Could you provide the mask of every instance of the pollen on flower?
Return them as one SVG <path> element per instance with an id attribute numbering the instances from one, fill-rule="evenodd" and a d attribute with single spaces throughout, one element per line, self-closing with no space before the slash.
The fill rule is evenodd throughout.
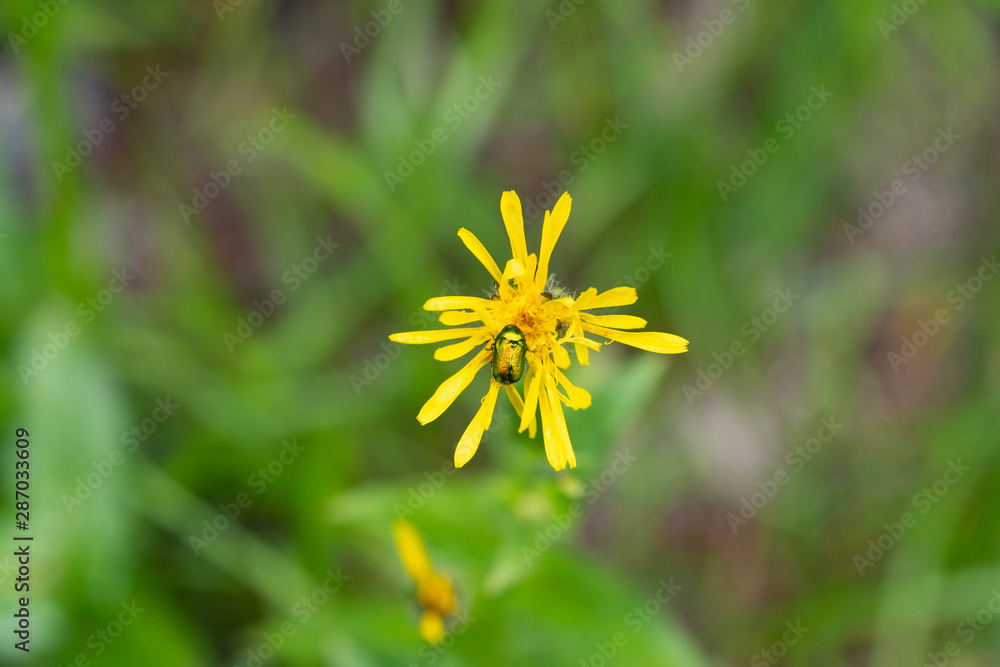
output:
<path id="1" fill-rule="evenodd" d="M 454 360 L 479 348 L 479 353 L 451 378 L 443 382 L 417 415 L 423 425 L 437 418 L 473 380 L 477 372 L 499 353 L 497 337 L 505 327 L 515 325 L 525 339 L 524 398 L 516 387 L 517 375 L 499 375 L 492 380 L 480 407 L 456 447 L 455 465 L 460 468 L 473 457 L 490 422 L 499 390 L 502 385 L 520 419 L 519 431 L 527 430 L 533 439 L 540 416 L 546 454 L 550 464 L 557 470 L 577 465 L 563 411 L 564 404 L 574 410 L 588 408 L 592 402 L 589 392 L 572 384 L 562 371 L 572 365 L 567 346 L 572 345 L 580 365 L 589 365 L 589 350 L 599 350 L 602 344 L 586 337 L 587 333 L 657 353 L 679 353 L 687 350 L 687 340 L 669 333 L 630 331 L 645 328 L 645 320 L 631 315 L 597 315 L 585 311 L 628 305 L 636 301 L 635 289 L 621 286 L 599 294 L 593 287 L 577 295 L 558 284 L 548 270 L 552 251 L 568 219 L 572 202 L 567 192 L 562 195 L 551 212 L 546 210 L 539 254 L 527 254 L 520 201 L 514 192 L 503 192 L 500 211 L 511 243 L 511 257 L 502 270 L 475 235 L 463 228 L 457 234 L 492 276 L 496 292 L 488 297 L 438 297 L 425 302 L 424 309 L 441 312 L 440 323 L 457 328 L 434 331 L 391 334 L 391 341 L 413 344 L 434 343 L 463 339 L 439 348 L 433 356 L 440 361 Z"/>

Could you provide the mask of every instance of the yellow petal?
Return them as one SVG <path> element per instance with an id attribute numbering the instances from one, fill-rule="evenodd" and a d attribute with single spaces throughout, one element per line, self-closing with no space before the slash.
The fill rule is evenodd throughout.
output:
<path id="1" fill-rule="evenodd" d="M 475 235 L 462 227 L 457 233 L 466 246 L 484 266 L 498 283 L 503 279 L 498 266 L 492 257 Z"/>
<path id="2" fill-rule="evenodd" d="M 556 398 L 558 398 L 560 403 L 569 406 L 575 410 L 577 409 L 575 405 L 573 405 L 569 398 L 562 392 L 556 389 Z"/>
<path id="3" fill-rule="evenodd" d="M 436 343 L 448 340 L 467 337 L 475 334 L 481 330 L 481 328 L 461 328 L 455 329 L 420 331 L 399 333 L 391 334 L 389 337 L 391 341 L 407 344 L 423 344 Z"/>
<path id="4" fill-rule="evenodd" d="M 434 644 L 438 644 L 443 640 L 445 633 L 442 617 L 436 611 L 428 610 L 422 614 L 419 624 L 419 630 L 422 637 L 428 642 Z"/>
<path id="5" fill-rule="evenodd" d="M 509 303 L 514 297 L 515 286 L 510 285 L 512 281 L 520 290 L 521 286 L 521 279 L 524 275 L 524 267 L 517 259 L 511 259 L 506 264 L 503 275 L 503 280 L 499 286 L 500 303 Z"/>
<path id="6" fill-rule="evenodd" d="M 523 422 L 524 418 L 524 406 L 520 394 L 514 385 L 506 385 L 505 388 L 508 396 L 518 416 Z M 529 437 L 534 437 L 536 430 L 536 419 L 533 410 L 528 416 L 528 421 Z"/>
<path id="7" fill-rule="evenodd" d="M 453 585 L 449 577 L 432 572 L 429 576 L 419 582 L 417 588 L 417 599 L 424 609 L 436 611 L 440 616 L 445 616 L 455 611 L 458 605 Z"/>
<path id="8" fill-rule="evenodd" d="M 569 217 L 572 199 L 566 191 L 556 203 L 551 214 L 547 210 L 544 218 L 541 243 L 537 270 L 535 276 L 538 283 L 542 285 L 546 284 L 548 278 L 549 262 L 555 245 Z"/>
<path id="9" fill-rule="evenodd" d="M 456 326 L 481 321 L 478 315 L 475 311 L 456 310 L 443 312 L 438 318 L 441 323 L 448 326 Z"/>
<path id="10" fill-rule="evenodd" d="M 569 337 L 561 340 L 560 343 L 571 343 L 598 351 L 600 350 L 602 343 L 589 339 L 584 336 L 578 337 Z"/>
<path id="11" fill-rule="evenodd" d="M 448 361 L 456 359 L 463 356 L 476 347 L 490 340 L 491 336 L 487 333 L 474 336 L 465 341 L 438 348 L 434 353 L 434 358 L 439 361 Z"/>
<path id="12" fill-rule="evenodd" d="M 421 424 L 426 424 L 432 421 L 442 414 L 451 404 L 455 399 L 471 382 L 480 368 L 487 364 L 492 355 L 489 349 L 484 349 L 471 360 L 457 373 L 441 384 L 432 396 L 422 407 L 417 417 Z"/>
<path id="13" fill-rule="evenodd" d="M 495 320 L 491 314 L 486 310 L 478 306 L 474 306 L 473 310 L 483 324 L 485 329 L 489 331 L 499 333 L 499 328 L 496 324 Z"/>
<path id="14" fill-rule="evenodd" d="M 491 378 L 489 391 L 483 400 L 479 410 L 463 434 L 456 448 L 454 460 L 456 468 L 460 468 L 472 458 L 478 448 L 484 432 L 490 427 L 499 389 L 501 385 Z"/>
<path id="15" fill-rule="evenodd" d="M 597 295 L 597 291 L 595 287 L 590 287 L 582 292 L 576 299 L 573 304 L 573 308 L 576 310 L 585 310 L 590 307 L 586 304 L 593 300 Z"/>
<path id="16" fill-rule="evenodd" d="M 562 372 L 556 369 L 555 374 L 556 379 L 561 386 L 565 388 L 570 403 L 573 409 L 586 409 L 590 407 L 592 402 L 592 396 L 584 389 L 576 386 L 571 383 Z"/>
<path id="17" fill-rule="evenodd" d="M 519 198 L 514 191 L 505 191 L 502 196 L 501 203 L 501 211 L 505 226 L 511 243 L 512 257 L 523 266 L 527 264 L 527 254 L 521 205 Z"/>
<path id="18" fill-rule="evenodd" d="M 547 388 L 553 408 L 553 415 L 556 428 L 560 436 L 563 448 L 563 454 L 564 460 L 568 461 L 570 467 L 575 469 L 576 465 L 575 453 L 572 448 L 564 415 L 561 402 L 556 399 L 555 382 L 553 376 L 546 377 Z"/>
<path id="19" fill-rule="evenodd" d="M 537 260 L 537 256 L 531 253 L 528 257 L 526 267 L 526 275 L 530 278 L 536 276 Z M 536 285 L 536 291 L 543 291 L 545 286 L 544 282 Z"/>
<path id="20" fill-rule="evenodd" d="M 587 290 L 574 302 L 574 306 L 579 310 L 588 310 L 597 308 L 622 306 L 634 303 L 637 299 L 637 295 L 635 289 L 631 287 L 624 286 L 611 289 L 597 295 L 596 289 L 592 288 Z"/>
<path id="21" fill-rule="evenodd" d="M 568 333 L 568 340 L 573 341 L 578 362 L 582 365 L 589 365 L 589 346 L 584 343 L 578 342 L 574 339 L 584 339 L 584 337 L 581 323 L 579 319 L 575 319 Z"/>
<path id="22" fill-rule="evenodd" d="M 431 564 L 423 540 L 413 525 L 404 520 L 398 520 L 394 524 L 392 529 L 397 548 L 405 569 L 415 581 L 420 582 L 432 573 Z"/>
<path id="23" fill-rule="evenodd" d="M 557 471 L 565 468 L 567 460 L 561 440 L 561 435 L 554 422 L 551 404 L 551 396 L 544 386 L 540 392 L 538 401 L 541 418 L 543 438 L 547 458 L 551 466 Z"/>
<path id="24" fill-rule="evenodd" d="M 430 311 L 443 311 L 463 309 L 471 309 L 475 307 L 480 307 L 486 309 L 497 308 L 499 303 L 492 300 L 478 297 L 466 296 L 443 296 L 430 299 L 424 304 L 423 309 Z"/>
<path id="25" fill-rule="evenodd" d="M 591 324 L 584 323 L 583 327 L 585 330 L 621 343 L 649 351 L 658 353 L 669 354 L 687 352 L 688 341 L 676 335 L 659 332 L 623 332 Z"/>
<path id="26" fill-rule="evenodd" d="M 640 329 L 645 327 L 647 323 L 643 318 L 630 315 L 594 315 L 587 313 L 580 313 L 581 320 L 592 324 L 619 329 Z"/>
<path id="27" fill-rule="evenodd" d="M 511 259 L 506 264 L 503 276 L 508 279 L 521 277 L 525 272 L 525 265 L 519 260 L 515 259 Z"/>
<path id="28" fill-rule="evenodd" d="M 567 368 L 570 366 L 571 362 L 569 355 L 565 348 L 561 345 L 557 345 L 552 348 L 553 359 L 557 367 L 562 368 Z"/>
<path id="29" fill-rule="evenodd" d="M 534 427 L 536 406 L 537 406 L 540 381 L 543 374 L 536 370 L 535 364 L 529 364 L 525 381 L 525 405 L 522 414 L 518 432 L 522 432 L 528 427 L 530 437 L 534 438 Z"/>

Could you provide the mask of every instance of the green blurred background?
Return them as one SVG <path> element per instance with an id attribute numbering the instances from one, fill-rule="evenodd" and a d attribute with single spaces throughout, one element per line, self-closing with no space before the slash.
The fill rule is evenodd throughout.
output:
<path id="1" fill-rule="evenodd" d="M 994 278 L 1000 204 L 999 2 L 570 2 L 78 2 L 5 0 L 0 11 L 0 286 L 2 514 L 13 538 L 15 428 L 31 433 L 31 653 L 14 650 L 15 542 L 0 548 L 1 663 L 15 665 L 993 665 L 1000 664 L 1000 536 L 996 420 L 1000 382 L 1000 285 Z M 498 202 L 508 188 L 522 196 L 530 250 L 538 249 L 543 211 L 566 189 L 574 206 L 551 267 L 572 291 L 633 283 L 640 299 L 626 311 L 691 341 L 690 353 L 668 358 L 612 344 L 567 374 L 595 395 L 592 408 L 567 415 L 579 468 L 558 475 L 547 465 L 541 442 L 519 434 L 505 399 L 475 459 L 456 474 L 447 464 L 486 387 L 484 373 L 439 420 L 421 427 L 414 416 L 438 384 L 463 364 L 434 362 L 431 348 L 390 345 L 387 334 L 435 325 L 419 307 L 432 295 L 482 293 L 492 281 L 455 234 L 471 229 L 502 264 L 510 256 Z M 404 514 L 423 532 L 436 567 L 454 577 L 463 607 L 444 646 L 431 648 L 419 639 L 413 590 L 392 543 L 390 524 Z"/>

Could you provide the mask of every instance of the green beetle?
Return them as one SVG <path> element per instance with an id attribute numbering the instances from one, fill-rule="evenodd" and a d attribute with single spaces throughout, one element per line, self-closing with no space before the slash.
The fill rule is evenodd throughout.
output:
<path id="1" fill-rule="evenodd" d="M 514 325 L 507 325 L 500 331 L 495 340 L 493 348 L 492 371 L 494 379 L 501 384 L 508 385 L 515 383 L 522 377 L 525 362 L 526 348 L 525 339 L 520 329 Z"/>

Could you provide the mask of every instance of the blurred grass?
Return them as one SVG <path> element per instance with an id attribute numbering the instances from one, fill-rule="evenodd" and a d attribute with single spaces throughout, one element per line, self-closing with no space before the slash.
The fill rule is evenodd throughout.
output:
<path id="1" fill-rule="evenodd" d="M 959 311 L 947 296 L 997 251 L 998 2 L 926 3 L 885 39 L 879 28 L 895 3 L 638 3 L 586 2 L 552 25 L 558 3 L 408 3 L 348 62 L 342 49 L 387 3 L 242 2 L 220 17 L 211 3 L 67 3 L 23 44 L 12 41 L 43 3 L 9 0 L 0 10 L 5 43 L 0 58 L 0 341 L 5 349 L 0 414 L 8 434 L 23 425 L 32 431 L 32 654 L 0 644 L 3 664 L 67 664 L 82 653 L 95 664 L 242 665 L 286 623 L 293 629 L 266 665 L 601 664 L 600 646 L 622 630 L 629 639 L 608 663 L 673 665 L 752 664 L 798 619 L 809 629 L 781 661 L 809 666 L 922 664 L 952 640 L 962 648 L 953 665 L 996 663 L 998 630 L 989 622 L 967 643 L 957 626 L 986 607 L 998 580 L 995 418 L 1000 374 L 997 287 L 991 279 Z M 452 475 L 441 473 L 481 397 L 475 383 L 439 420 L 421 428 L 414 418 L 422 402 L 460 363 L 439 364 L 425 348 L 392 348 L 388 333 L 433 325 L 419 307 L 432 295 L 489 289 L 489 278 L 455 235 L 466 226 L 500 259 L 507 243 L 497 203 L 508 188 L 525 202 L 528 248 L 537 248 L 548 191 L 572 193 L 573 211 L 551 269 L 573 291 L 638 279 L 639 302 L 628 311 L 692 341 L 690 353 L 667 359 L 611 344 L 569 375 L 595 395 L 591 409 L 567 415 L 580 468 L 557 475 L 545 463 L 541 442 L 517 434 L 506 405 L 472 463 Z M 472 622 L 440 653 L 420 643 L 414 595 L 391 542 L 390 524 L 412 496 L 425 501 L 412 515 L 437 565 L 452 575 Z M 734 535 L 726 519 L 830 416 L 845 426 Z M 949 126 L 961 136 L 864 234 L 852 240 L 844 230 Z M 917 522 L 862 576 L 852 561 L 908 510 Z M 941 307 L 952 319 L 895 373 L 888 357 Z M 780 147 L 724 202 L 717 184 L 772 136 Z M 52 166 L 107 116 L 115 128 L 61 181 Z M 913 497 L 960 458 L 971 470 L 923 515 Z M 673 58 L 728 6 L 736 18 L 680 71 Z M 531 564 L 522 552 L 577 501 L 585 513 Z M 22 381 L 22 367 L 72 320 L 82 329 L 38 374 Z M 679 583 L 680 592 L 634 634 L 627 615 L 654 595 L 662 579 Z M 243 170 L 188 222 L 180 211 L 233 159 Z M 170 74 L 122 119 L 111 105 L 157 65 Z M 385 176 L 440 127 L 448 137 L 392 190 Z M 823 84 L 835 94 L 789 137 L 775 126 Z M 137 277 L 86 323 L 78 306 L 99 294 L 122 265 Z M 286 299 L 231 353 L 225 339 L 278 289 Z M 743 330 L 786 288 L 801 297 L 754 341 Z M 93 639 L 133 598 L 146 610 L 98 655 Z M 196 555 L 190 541 L 242 494 L 253 501 Z M 64 499 L 118 450 L 125 458 L 71 513 Z M 590 504 L 585 490 L 626 449 L 640 459 Z M 692 402 L 684 394 L 736 341 L 747 349 Z M 295 115 L 249 162 L 242 143 L 265 128 L 276 108 Z M 129 452 L 125 437 L 169 397 L 180 406 Z M 501 84 L 458 124 L 447 114 L 491 75 Z M 298 284 L 285 276 L 312 254 L 320 237 L 340 245 Z M 258 492 L 259 480 L 287 439 L 306 449 Z M 308 616 L 300 604 L 339 569 L 350 578 Z M 593 160 L 581 152 L 615 119 L 626 126 Z M 641 281 L 648 256 L 660 247 L 670 258 Z M 12 588 L 10 558 L 0 562 L 0 587 Z M 4 470 L 13 471 L 13 447 L 3 447 Z M 9 619 L 13 593 L 0 598 Z"/>

